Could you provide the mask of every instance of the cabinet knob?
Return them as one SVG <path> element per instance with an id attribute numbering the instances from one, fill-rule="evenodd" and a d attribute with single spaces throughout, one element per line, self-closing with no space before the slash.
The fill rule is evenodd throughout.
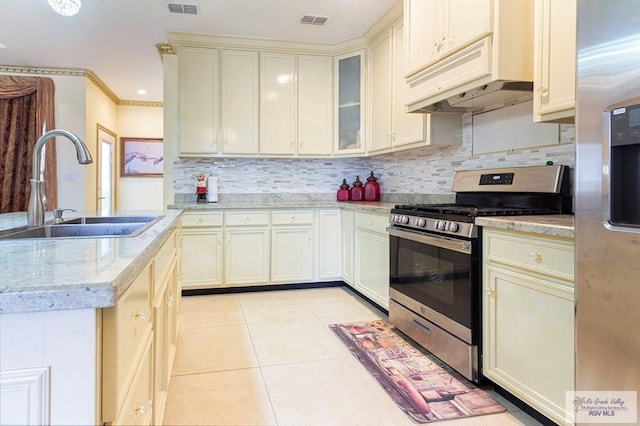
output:
<path id="1" fill-rule="evenodd" d="M 149 400 L 145 402 L 137 402 L 134 407 L 134 411 L 136 415 L 139 414 L 147 414 L 151 412 L 153 401 Z"/>
<path id="2" fill-rule="evenodd" d="M 143 320 L 148 321 L 150 320 L 150 316 L 148 312 L 144 310 L 136 310 L 133 315 L 136 320 L 139 319 Z"/>
<path id="3" fill-rule="evenodd" d="M 495 295 L 495 289 L 489 288 L 491 289 L 488 289 L 486 293 L 487 295 L 487 296 L 491 297 Z"/>
<path id="4" fill-rule="evenodd" d="M 198 223 L 202 223 L 203 222 L 203 218 L 199 217 L 198 216 L 197 221 Z"/>
<path id="5" fill-rule="evenodd" d="M 529 255 L 530 258 L 537 263 L 541 263 L 542 261 L 542 257 L 541 253 L 537 252 L 530 252 Z"/>

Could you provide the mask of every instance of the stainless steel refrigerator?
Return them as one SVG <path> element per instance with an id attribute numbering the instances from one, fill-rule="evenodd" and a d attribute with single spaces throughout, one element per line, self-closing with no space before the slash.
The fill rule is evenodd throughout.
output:
<path id="1" fill-rule="evenodd" d="M 577 391 L 640 391 L 640 0 L 578 0 L 577 29 L 575 214 L 576 282 L 576 360 L 575 367 Z M 603 417 L 601 424 L 608 424 L 612 419 Z"/>

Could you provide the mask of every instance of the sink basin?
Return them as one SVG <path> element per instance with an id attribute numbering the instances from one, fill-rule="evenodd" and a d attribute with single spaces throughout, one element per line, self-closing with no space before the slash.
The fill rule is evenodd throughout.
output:
<path id="1" fill-rule="evenodd" d="M 97 216 L 95 217 L 81 217 L 65 220 L 60 224 L 97 224 L 124 223 L 146 223 L 154 221 L 162 216 Z"/>
<path id="2" fill-rule="evenodd" d="M 5 235 L 0 236 L 2 240 L 29 239 L 74 238 L 105 238 L 134 237 L 139 235 L 164 217 L 165 216 L 112 216 L 108 217 L 91 217 L 74 219 L 60 224 L 51 224 L 33 228 L 20 228 L 3 232 Z M 137 222 L 131 221 L 137 218 Z M 83 220 L 87 220 L 86 222 L 82 223 Z M 92 221 L 93 219 L 101 221 Z"/>

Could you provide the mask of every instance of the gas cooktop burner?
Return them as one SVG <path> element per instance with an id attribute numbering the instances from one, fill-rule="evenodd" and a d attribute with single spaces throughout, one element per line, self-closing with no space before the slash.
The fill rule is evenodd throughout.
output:
<path id="1" fill-rule="evenodd" d="M 420 213 L 443 215 L 458 215 L 462 217 L 466 217 L 473 218 L 481 216 L 498 216 L 521 215 L 555 214 L 559 212 L 543 208 L 500 206 L 496 207 L 486 206 L 480 206 L 453 204 L 436 204 L 432 205 L 424 204 L 418 204 L 414 205 L 396 205 L 394 210 L 397 212 L 403 211 L 405 214 Z"/>

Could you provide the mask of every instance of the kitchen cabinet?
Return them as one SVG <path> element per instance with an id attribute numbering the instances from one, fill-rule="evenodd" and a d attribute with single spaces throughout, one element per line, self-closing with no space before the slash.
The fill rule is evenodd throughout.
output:
<path id="1" fill-rule="evenodd" d="M 258 150 L 259 100 L 259 52 L 248 51 L 220 50 L 220 116 L 221 154 L 257 154 Z"/>
<path id="2" fill-rule="evenodd" d="M 337 103 L 335 122 L 336 126 L 335 137 L 336 145 L 334 153 L 338 155 L 351 154 L 362 154 L 364 150 L 364 98 L 365 72 L 364 60 L 365 56 L 364 51 L 337 56 L 335 60 L 336 99 Z"/>
<path id="3" fill-rule="evenodd" d="M 184 289 L 217 287 L 223 285 L 223 244 L 223 212 L 185 212 L 182 216 L 182 257 L 181 282 Z"/>
<path id="4" fill-rule="evenodd" d="M 382 307 L 388 310 L 389 306 L 389 238 L 386 228 L 388 224 L 388 215 L 381 215 L 372 213 L 356 212 L 355 219 L 355 266 L 356 282 L 355 289 Z"/>
<path id="5" fill-rule="evenodd" d="M 430 145 L 441 145 L 460 144 L 462 140 L 462 121 L 460 116 L 448 114 L 427 114 L 406 112 L 405 100 L 407 93 L 407 85 L 404 78 L 405 72 L 403 41 L 403 20 L 397 20 L 370 43 L 370 66 L 371 72 L 370 141 L 367 153 L 381 153 Z"/>
<path id="6" fill-rule="evenodd" d="M 271 214 L 271 283 L 298 282 L 311 282 L 313 278 L 314 253 L 313 246 L 313 210 L 273 210 Z"/>
<path id="7" fill-rule="evenodd" d="M 534 19 L 533 0 L 443 0 L 426 2 L 419 0 L 405 0 L 404 12 L 406 52 L 406 79 L 408 84 L 407 107 L 413 111 L 496 80 L 533 81 L 533 56 L 531 52 Z"/>
<path id="8" fill-rule="evenodd" d="M 334 107 L 333 98 L 333 59 L 329 57 L 306 55 L 298 55 L 297 60 L 298 117 L 297 140 L 297 153 L 301 156 L 311 155 L 331 157 L 333 144 L 333 111 Z"/>
<path id="9" fill-rule="evenodd" d="M 183 48 L 178 53 L 179 109 L 179 155 L 186 156 L 210 155 L 218 152 L 217 138 L 218 128 L 217 116 L 218 86 L 218 50 L 205 48 Z"/>
<path id="10" fill-rule="evenodd" d="M 260 137 L 259 150 L 261 154 L 292 155 L 296 153 L 296 147 L 297 135 L 296 131 L 297 115 L 296 64 L 296 55 L 268 53 L 260 53 Z"/>
<path id="11" fill-rule="evenodd" d="M 435 0 L 426 2 L 422 0 L 405 0 L 404 5 L 405 21 L 407 25 L 407 58 L 406 63 L 408 76 L 423 69 L 430 64 L 491 33 L 493 29 L 491 17 L 493 0 Z"/>
<path id="12" fill-rule="evenodd" d="M 355 279 L 354 266 L 355 260 L 354 256 L 355 248 L 355 212 L 350 210 L 343 210 L 341 214 L 341 247 L 342 257 L 341 268 L 342 280 L 349 285 L 353 287 L 355 286 Z"/>
<path id="13" fill-rule="evenodd" d="M 231 211 L 225 212 L 225 242 L 224 271 L 225 275 L 224 282 L 226 286 L 268 284 L 270 277 L 270 256 L 269 211 L 263 210 L 247 210 L 245 211 Z"/>
<path id="14" fill-rule="evenodd" d="M 576 14 L 577 7 L 576 0 L 535 0 L 534 81 L 534 100 L 533 109 L 535 122 L 573 122 L 575 113 Z"/>
<path id="15" fill-rule="evenodd" d="M 152 424 L 161 424 L 168 391 L 171 371 L 176 352 L 177 338 L 177 307 L 179 298 L 178 289 L 178 261 L 179 257 L 178 244 L 178 231 L 171 235 L 155 257 L 153 263 L 153 289 L 152 293 L 153 337 L 153 420 Z"/>
<path id="16" fill-rule="evenodd" d="M 318 259 L 318 281 L 333 281 L 341 279 L 342 245 L 341 247 L 342 234 L 341 217 L 342 219 L 341 211 L 337 209 L 333 210 L 319 210 L 318 215 L 318 231 L 317 235 Z"/>
<path id="17" fill-rule="evenodd" d="M 101 309 L 94 308 L 3 314 L 0 321 L 0 364 L 2 368 L 0 375 L 0 424 L 91 424 L 140 425 L 161 424 L 177 339 L 177 318 L 180 294 L 178 275 L 180 253 L 177 242 L 178 228 L 167 237 L 157 252 L 143 254 L 152 257 L 137 275 L 120 284 L 127 290 L 119 294 L 115 306 Z M 108 256 L 104 245 L 96 244 L 98 251 L 92 255 Z M 119 279 L 127 279 L 129 273 L 123 273 Z M 114 257 L 120 258 L 120 253 L 111 253 Z"/>
<path id="18" fill-rule="evenodd" d="M 570 414 L 565 411 L 565 391 L 574 391 L 574 251 L 572 239 L 561 238 L 485 228 L 483 234 L 483 375 L 555 422 L 563 425 Z"/>

